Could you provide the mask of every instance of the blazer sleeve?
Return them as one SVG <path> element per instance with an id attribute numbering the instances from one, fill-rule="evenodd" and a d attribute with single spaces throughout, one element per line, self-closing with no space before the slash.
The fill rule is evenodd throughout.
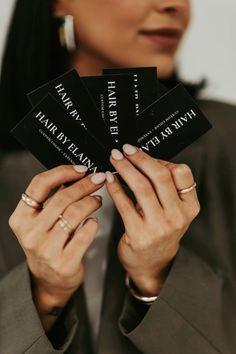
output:
<path id="1" fill-rule="evenodd" d="M 236 324 L 236 288 L 235 279 L 230 279 L 223 276 L 220 271 L 214 272 L 204 261 L 187 249 L 181 247 L 178 253 L 166 282 L 160 293 L 158 299 L 145 311 L 142 303 L 141 308 L 127 292 L 122 312 L 119 319 L 119 326 L 122 333 L 126 337 L 144 354 L 169 354 L 171 353 L 180 354 L 196 352 L 203 354 L 234 354 L 236 346 L 236 338 L 235 334 Z"/>
<path id="2" fill-rule="evenodd" d="M 21 353 L 34 354 L 59 354 L 65 352 L 72 342 L 78 325 L 78 321 L 75 307 L 72 302 L 65 311 L 63 318 L 63 326 L 66 334 L 64 343 L 61 343 L 60 349 L 55 349 L 45 332 L 42 325 L 32 298 L 30 274 L 26 261 L 15 268 L 0 281 L 0 353 L 23 354 Z"/>

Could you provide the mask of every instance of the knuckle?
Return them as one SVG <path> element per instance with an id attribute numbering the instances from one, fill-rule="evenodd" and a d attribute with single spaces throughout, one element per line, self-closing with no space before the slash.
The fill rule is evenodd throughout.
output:
<path id="1" fill-rule="evenodd" d="M 132 203 L 130 202 L 122 202 L 121 207 L 120 205 L 122 211 L 123 210 L 127 215 L 132 213 L 134 209 L 134 207 Z M 131 225 L 134 226 L 132 221 Z"/>
<path id="2" fill-rule="evenodd" d="M 59 276 L 61 277 L 59 278 L 66 279 L 67 279 L 73 276 L 74 275 L 71 269 L 68 269 L 66 266 L 60 265 L 59 269 L 58 267 L 56 271 L 58 275 Z"/>
<path id="3" fill-rule="evenodd" d="M 136 161 L 141 163 L 147 161 L 147 155 L 143 152 L 139 150 L 138 152 L 140 153 L 136 154 Z"/>
<path id="4" fill-rule="evenodd" d="M 127 164 L 126 163 L 121 161 L 121 162 L 118 167 L 119 174 L 122 175 L 124 174 L 124 176 L 127 172 Z"/>
<path id="5" fill-rule="evenodd" d="M 38 256 L 46 262 L 48 263 L 52 263 L 51 262 L 53 258 L 53 251 L 50 247 L 49 248 L 47 244 L 46 244 L 40 248 L 38 252 Z"/>
<path id="6" fill-rule="evenodd" d="M 55 258 L 51 261 L 50 266 L 56 274 L 59 274 L 62 268 L 62 263 L 60 258 L 56 259 Z"/>
<path id="7" fill-rule="evenodd" d="M 179 164 L 173 167 L 173 172 L 176 176 L 181 177 L 192 176 L 192 172 L 190 167 L 186 164 Z"/>
<path id="8" fill-rule="evenodd" d="M 163 166 L 161 166 L 161 167 L 157 169 L 156 175 L 157 179 L 164 182 L 170 179 L 171 178 L 171 174 L 169 169 Z"/>
<path id="9" fill-rule="evenodd" d="M 178 217 L 175 219 L 174 226 L 175 231 L 180 232 L 185 229 L 188 224 L 189 224 L 188 219 L 184 213 L 179 213 Z"/>
<path id="10" fill-rule="evenodd" d="M 140 242 L 137 238 L 134 242 L 134 240 L 124 241 L 125 243 L 126 241 L 127 245 L 128 243 L 133 252 L 137 253 L 143 250 L 142 243 L 143 242 Z"/>
<path id="11" fill-rule="evenodd" d="M 169 227 L 165 226 L 167 225 L 161 225 L 163 226 L 159 228 L 158 233 L 158 243 L 160 243 L 160 244 L 165 241 L 166 241 L 166 239 L 170 233 Z"/>
<path id="12" fill-rule="evenodd" d="M 201 209 L 200 204 L 197 200 L 194 206 L 194 207 L 191 208 L 191 216 L 190 214 L 191 220 L 192 220 L 197 217 L 197 215 L 200 213 Z"/>
<path id="13" fill-rule="evenodd" d="M 66 174 L 68 172 L 68 168 L 71 166 L 65 165 L 61 165 L 57 167 L 56 166 L 56 170 L 55 172 L 59 174 Z"/>
<path id="14" fill-rule="evenodd" d="M 80 208 L 75 204 L 71 204 L 66 210 L 66 218 L 67 218 L 71 221 L 72 221 L 78 218 L 78 216 L 80 212 Z"/>
<path id="15" fill-rule="evenodd" d="M 15 213 L 13 213 L 9 218 L 8 223 L 12 230 L 15 231 L 18 229 L 18 224 L 16 216 L 15 218 Z"/>
<path id="16" fill-rule="evenodd" d="M 114 185 L 112 189 L 112 193 L 113 195 L 118 196 L 120 195 L 120 190 L 119 186 L 115 185 Z"/>
<path id="17" fill-rule="evenodd" d="M 146 238 L 145 240 L 143 237 L 139 237 L 135 240 L 131 240 L 130 243 L 130 245 L 131 249 L 135 252 L 144 252 L 152 247 L 152 243 L 150 239 Z"/>
<path id="18" fill-rule="evenodd" d="M 196 215 L 197 216 L 201 211 L 201 206 L 199 202 L 200 201 L 196 201 L 195 209 Z"/>
<path id="19" fill-rule="evenodd" d="M 90 184 L 89 185 L 90 181 L 90 180 L 85 178 L 78 182 L 78 185 L 80 193 L 83 196 L 89 194 L 90 192 L 89 188 Z"/>
<path id="20" fill-rule="evenodd" d="M 36 253 L 37 249 L 36 244 L 34 237 L 35 236 L 31 233 L 26 234 L 23 238 L 22 236 L 22 245 L 23 247 L 27 252 Z"/>
<path id="21" fill-rule="evenodd" d="M 32 181 L 32 185 L 41 185 L 39 186 L 47 184 L 47 172 L 42 172 L 33 177 Z"/>

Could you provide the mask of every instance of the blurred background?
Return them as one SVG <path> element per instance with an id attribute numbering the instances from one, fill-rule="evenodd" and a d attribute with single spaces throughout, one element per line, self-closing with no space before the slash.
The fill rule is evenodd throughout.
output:
<path id="1" fill-rule="evenodd" d="M 236 77 L 236 72 L 235 68 L 236 62 L 235 38 L 236 34 L 236 0 L 192 0 L 193 6 L 193 19 L 191 27 L 183 43 L 179 56 L 179 69 L 182 78 L 188 81 L 197 81 L 202 78 L 206 78 L 208 83 L 207 87 L 202 93 L 205 98 L 210 98 L 219 100 L 230 103 L 236 104 L 236 91 L 235 87 Z M 4 2 L 2 0 L 0 6 L 0 66 L 1 64 L 2 54 L 4 46 L 4 42 L 11 15 L 12 10 L 15 0 L 8 0 Z"/>

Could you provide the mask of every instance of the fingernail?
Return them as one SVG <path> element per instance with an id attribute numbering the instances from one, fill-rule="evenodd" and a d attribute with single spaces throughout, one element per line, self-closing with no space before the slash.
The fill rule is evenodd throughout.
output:
<path id="1" fill-rule="evenodd" d="M 88 168 L 86 166 L 82 165 L 74 165 L 73 167 L 76 172 L 81 173 L 87 172 Z"/>
<path id="2" fill-rule="evenodd" d="M 123 159 L 124 157 L 122 153 L 117 149 L 113 149 L 111 153 L 113 159 L 117 161 L 119 161 Z"/>
<path id="3" fill-rule="evenodd" d="M 113 175 L 110 171 L 107 171 L 106 174 L 106 179 L 108 183 L 113 183 L 115 179 Z"/>
<path id="4" fill-rule="evenodd" d="M 92 220 L 96 222 L 98 222 L 98 218 L 96 217 L 89 217 L 85 220 L 84 221 L 82 225 L 82 226 L 86 224 L 88 221 Z"/>
<path id="5" fill-rule="evenodd" d="M 128 144 L 124 144 L 123 147 L 123 151 L 128 155 L 134 155 L 137 151 L 138 150 L 135 146 Z"/>
<path id="6" fill-rule="evenodd" d="M 93 195 L 93 197 L 95 197 L 98 201 L 102 203 L 103 199 L 102 196 L 98 195 Z"/>
<path id="7" fill-rule="evenodd" d="M 105 173 L 97 173 L 93 175 L 92 174 L 91 181 L 96 185 L 98 185 L 103 183 L 104 181 L 105 183 L 106 177 Z"/>

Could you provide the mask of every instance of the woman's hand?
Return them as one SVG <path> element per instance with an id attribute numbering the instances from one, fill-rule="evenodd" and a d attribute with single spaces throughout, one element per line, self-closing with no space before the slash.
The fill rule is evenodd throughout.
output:
<path id="1" fill-rule="evenodd" d="M 185 189 L 193 185 L 194 181 L 190 168 L 183 164 L 172 164 L 152 158 L 137 148 L 126 144 L 124 148 L 125 156 L 117 150 L 112 150 L 111 163 L 133 192 L 137 202 L 136 207 L 124 191 L 119 182 L 111 173 L 107 172 L 107 185 L 108 191 L 124 222 L 125 232 L 119 243 L 118 254 L 121 262 L 142 295 L 153 296 L 158 294 L 166 278 L 172 262 L 178 251 L 181 239 L 192 221 L 199 212 L 199 204 L 195 188 L 187 194 L 179 194 L 178 190 Z"/>
<path id="2" fill-rule="evenodd" d="M 81 285 L 84 277 L 84 270 L 82 262 L 82 258 L 89 246 L 92 242 L 98 229 L 98 224 L 96 219 L 89 219 L 78 229 L 79 224 L 102 205 L 99 197 L 90 196 L 90 194 L 102 187 L 105 181 L 105 173 L 100 173 L 85 177 L 85 173 L 86 169 L 80 166 L 75 167 L 71 166 L 61 166 L 35 176 L 27 189 L 25 193 L 38 202 L 44 203 L 53 189 L 62 185 L 68 182 L 76 182 L 66 188 L 62 188 L 55 193 L 44 205 L 43 210 L 36 210 L 28 206 L 21 200 L 16 209 L 10 218 L 9 223 L 26 255 L 29 268 L 32 274 L 34 289 L 34 299 L 42 319 L 45 319 L 45 327 L 49 328 L 46 313 L 51 307 L 63 307 L 69 299 L 74 291 Z M 67 221 L 69 226 L 66 230 L 60 225 L 59 220 L 60 214 Z M 74 234 L 70 234 L 67 230 L 71 230 Z"/>

